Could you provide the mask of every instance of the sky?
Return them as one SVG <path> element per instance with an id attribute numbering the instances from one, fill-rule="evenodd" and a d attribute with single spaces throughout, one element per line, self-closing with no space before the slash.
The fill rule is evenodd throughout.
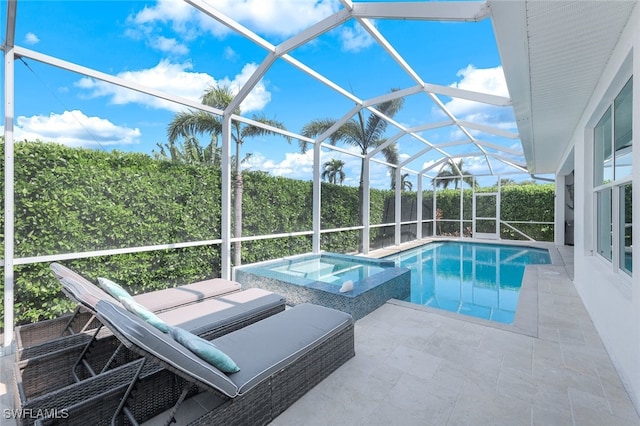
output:
<path id="1" fill-rule="evenodd" d="M 250 39 L 236 33 L 186 3 L 172 0 L 148 1 L 18 1 L 15 45 L 198 102 L 207 88 L 224 84 L 237 94 L 269 53 Z M 141 152 L 151 155 L 167 140 L 167 127 L 177 113 L 188 109 L 182 106 L 25 58 L 15 62 L 15 140 L 39 140 L 95 149 Z M 490 19 L 475 23 L 448 23 L 405 20 L 371 20 L 372 24 L 425 82 L 503 96 L 509 96 Z M 397 89 L 411 88 L 417 84 L 356 20 L 351 20 L 289 52 L 293 58 L 360 99 L 367 100 Z M 307 75 L 283 59 L 278 59 L 240 105 L 243 117 L 263 116 L 283 123 L 290 132 L 298 133 L 311 119 L 340 118 L 355 106 L 353 102 L 318 80 Z M 207 0 L 208 4 L 275 46 L 343 8 L 336 0 Z M 302 153 L 296 140 L 266 136 L 245 140 L 240 157 L 251 154 L 243 167 L 295 179 L 312 180 L 312 150 Z M 440 95 L 436 98 L 457 118 L 517 133 L 512 108 L 491 106 Z M 440 107 L 424 92 L 409 96 L 393 120 L 407 128 L 448 119 Z M 432 144 L 446 144 L 445 151 L 454 156 L 479 151 L 455 125 L 419 132 L 420 136 Z M 358 185 L 361 158 L 323 148 L 321 162 L 336 158 L 345 161 L 346 185 Z M 471 129 L 470 134 L 478 140 L 521 151 L 519 141 Z M 426 148 L 426 144 L 406 135 L 397 140 L 401 161 Z M 388 167 L 376 163 L 371 170 L 371 187 L 389 188 Z M 435 149 L 408 164 L 409 170 L 420 171 L 442 158 L 442 153 Z M 489 172 L 484 156 L 466 158 L 464 168 L 475 174 Z M 0 1 L 1 36 L 4 40 L 7 4 Z M 490 162 L 496 173 L 514 170 L 494 159 Z M 390 124 L 384 137 L 393 137 L 399 130 Z M 523 165 L 523 157 L 504 155 Z M 200 141 L 206 144 L 210 136 L 201 134 Z M 409 179 L 415 187 L 415 178 L 411 172 Z M 337 145 L 351 152 L 349 145 Z"/>

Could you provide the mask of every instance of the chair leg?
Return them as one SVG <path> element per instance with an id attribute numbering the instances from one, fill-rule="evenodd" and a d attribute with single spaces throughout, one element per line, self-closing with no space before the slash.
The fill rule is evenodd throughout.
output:
<path id="1" fill-rule="evenodd" d="M 128 399 L 132 392 L 144 366 L 146 361 L 143 357 L 137 370 L 135 374 L 127 388 L 112 418 L 111 425 L 116 426 L 118 417 L 122 411 L 128 418 L 131 423 L 135 426 L 139 425 L 132 413 L 127 409 L 126 404 Z"/>
<path id="2" fill-rule="evenodd" d="M 82 328 L 80 332 L 85 332 L 92 323 L 95 318 L 95 314 L 92 314 L 88 321 L 85 324 Z"/>
<path id="3" fill-rule="evenodd" d="M 70 335 L 71 335 L 75 334 L 72 329 L 72 325 L 75 320 L 80 314 L 80 306 L 78 305 L 70 319 L 68 321 L 61 333 L 61 336 L 64 336 L 67 331 Z"/>
<path id="4" fill-rule="evenodd" d="M 184 401 L 189 392 L 196 384 L 190 383 L 186 383 L 180 396 L 175 404 L 172 408 L 169 414 L 169 418 L 167 420 L 163 425 L 168 426 L 175 422 L 176 422 L 175 416 L 180 406 Z"/>
<path id="5" fill-rule="evenodd" d="M 96 330 L 89 342 L 85 346 L 79 357 L 72 367 L 72 374 L 76 382 L 80 382 L 81 380 L 77 374 L 77 369 L 80 364 L 83 364 L 88 371 L 91 376 L 95 376 L 96 374 L 91 367 L 88 362 L 84 359 L 86 354 L 97 338 L 97 336 L 102 327 L 102 323 Z"/>
<path id="6" fill-rule="evenodd" d="M 99 373 L 103 373 L 108 370 L 108 369 L 112 362 L 114 362 L 118 354 L 121 350 L 125 348 L 124 344 L 120 343 L 119 345 Z"/>

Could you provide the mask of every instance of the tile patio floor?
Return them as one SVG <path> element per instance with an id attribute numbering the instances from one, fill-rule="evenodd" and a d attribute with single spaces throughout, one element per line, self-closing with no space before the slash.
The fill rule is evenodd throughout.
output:
<path id="1" fill-rule="evenodd" d="M 489 325 L 485 322 L 392 300 L 355 324 L 356 356 L 305 395 L 271 424 L 275 426 L 312 425 L 579 425 L 640 425 L 640 420 L 572 283 L 572 247 L 559 247 L 555 253 L 553 265 L 529 267 L 527 279 L 537 283 L 537 323 L 532 336 Z M 9 369 L 13 356 L 2 358 L 0 381 L 0 404 L 3 409 L 10 407 Z M 189 401 L 183 408 L 178 424 L 197 414 L 207 402 L 202 393 Z M 145 425 L 160 424 L 153 419 Z"/>

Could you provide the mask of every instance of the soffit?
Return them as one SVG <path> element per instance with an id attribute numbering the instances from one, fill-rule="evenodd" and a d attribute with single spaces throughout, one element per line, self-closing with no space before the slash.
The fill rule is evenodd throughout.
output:
<path id="1" fill-rule="evenodd" d="M 500 52 L 529 171 L 533 173 L 553 173 L 558 170 L 578 121 L 605 67 L 636 2 L 632 1 L 530 1 L 520 2 L 495 0 L 489 2 L 497 41 Z"/>

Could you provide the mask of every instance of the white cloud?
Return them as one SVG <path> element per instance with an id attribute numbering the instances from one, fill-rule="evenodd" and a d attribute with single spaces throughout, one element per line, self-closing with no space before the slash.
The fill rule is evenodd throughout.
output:
<path id="1" fill-rule="evenodd" d="M 261 153 L 254 153 L 248 161 L 243 164 L 243 168 L 247 169 L 260 170 L 266 171 L 275 176 L 280 176 L 298 179 L 308 180 L 312 178 L 313 166 L 313 151 L 309 151 L 305 153 L 291 152 L 285 153 L 285 158 L 278 162 L 267 158 Z"/>
<path id="2" fill-rule="evenodd" d="M 150 34 L 153 33 L 153 29 L 157 23 L 166 24 L 170 24 L 172 29 L 184 38 L 189 40 L 193 39 L 207 29 L 212 32 L 221 27 L 216 21 L 197 11 L 196 9 L 185 2 L 178 0 L 160 0 L 153 6 L 146 6 L 139 12 L 129 17 L 128 22 L 144 33 Z"/>
<path id="3" fill-rule="evenodd" d="M 481 124 L 492 125 L 501 128 L 514 128 L 515 126 L 512 111 L 509 107 L 499 107 L 458 98 L 454 98 L 445 104 L 449 111 L 457 118 Z M 453 83 L 449 86 L 453 87 L 482 93 L 507 97 L 509 96 L 502 66 L 491 68 L 479 69 L 469 64 L 467 67 L 458 71 L 457 76 L 462 78 L 458 81 Z"/>
<path id="4" fill-rule="evenodd" d="M 183 44 L 179 43 L 176 39 L 172 38 L 167 38 L 163 36 L 156 37 L 158 38 L 150 40 L 150 45 L 157 50 L 175 55 L 185 55 L 189 53 L 189 49 Z"/>
<path id="5" fill-rule="evenodd" d="M 254 33 L 267 37 L 275 37 L 277 43 L 295 35 L 339 10 L 341 6 L 338 0 L 217 0 L 210 2 L 213 8 L 244 26 Z M 146 6 L 140 11 L 130 16 L 128 20 L 132 27 L 126 34 L 135 39 L 145 38 L 151 40 L 159 34 L 165 26 L 169 28 L 185 41 L 193 40 L 204 34 L 210 34 L 216 37 L 223 37 L 233 32 L 229 28 L 184 2 L 175 0 L 159 0 L 152 6 Z M 371 45 L 375 41 L 359 24 L 352 27 L 346 27 L 337 32 L 345 51 L 356 52 Z M 159 43 L 148 41 L 152 47 L 157 48 Z"/>
<path id="6" fill-rule="evenodd" d="M 259 152 L 253 152 L 249 160 L 243 164 L 243 168 L 248 169 L 265 171 L 275 176 L 280 176 L 294 179 L 307 180 L 312 180 L 313 176 L 313 150 L 310 150 L 303 154 L 298 152 L 290 152 L 284 153 L 285 157 L 279 161 L 267 158 L 265 155 Z M 336 151 L 327 151 L 321 153 L 321 165 L 332 159 L 342 160 L 345 164 L 343 170 L 345 173 L 345 179 L 342 185 L 357 187 L 360 180 L 361 158 Z M 372 188 L 383 189 L 388 189 L 390 184 L 390 178 L 387 167 L 376 162 L 372 162 L 370 172 L 370 184 Z"/>
<path id="7" fill-rule="evenodd" d="M 276 38 L 270 42 L 277 43 L 291 37 L 336 12 L 341 8 L 338 0 L 217 0 L 209 2 L 214 9 L 244 26 L 255 33 L 268 38 Z M 218 37 L 225 37 L 233 31 L 229 28 L 183 1 L 175 0 L 158 0 L 154 5 L 146 7 L 128 17 L 128 22 L 130 26 L 125 35 L 138 40 L 144 39 L 153 48 L 164 51 L 161 32 L 171 30 L 184 42 L 194 40 L 203 35 L 208 34 Z M 373 44 L 375 40 L 358 24 L 351 26 L 346 26 L 335 33 L 341 41 L 343 50 L 350 52 L 357 52 Z M 184 54 L 181 50 L 172 51 L 173 54 Z M 225 55 L 230 55 L 229 51 L 225 48 Z M 188 48 L 176 41 L 176 43 L 186 49 Z"/>
<path id="8" fill-rule="evenodd" d="M 342 47 L 344 51 L 351 52 L 358 52 L 373 44 L 374 40 L 368 32 L 359 24 L 355 24 L 354 27 L 344 27 L 340 32 L 340 39 L 342 42 Z"/>
<path id="9" fill-rule="evenodd" d="M 426 169 L 432 166 L 436 163 L 436 160 L 428 160 L 422 164 L 422 170 Z M 430 170 L 429 173 L 432 173 L 434 169 L 435 170 L 439 170 L 439 167 L 435 167 L 435 168 Z"/>
<path id="10" fill-rule="evenodd" d="M 40 42 L 40 40 L 37 35 L 31 32 L 28 32 L 25 36 L 24 43 L 30 45 L 34 45 Z"/>
<path id="11" fill-rule="evenodd" d="M 329 15 L 339 9 L 339 3 L 335 0 L 299 0 L 295 1 L 281 0 L 217 0 L 210 2 L 213 7 L 225 15 L 237 21 L 256 33 L 283 37 L 287 37 L 297 33 Z M 157 23 L 170 24 L 173 30 L 184 37 L 191 39 L 202 33 L 209 33 L 219 37 L 231 31 L 208 16 L 198 11 L 184 2 L 175 0 L 159 0 L 154 6 L 145 8 L 130 18 L 130 22 L 135 25 L 153 25 Z"/>
<path id="12" fill-rule="evenodd" d="M 487 162 L 484 156 L 474 156 L 472 157 L 465 157 L 463 160 L 463 169 L 475 175 L 478 174 L 486 174 L 488 170 Z M 502 164 L 496 160 L 492 160 L 492 166 L 498 166 Z M 460 161 L 460 159 L 456 159 L 455 161 Z M 494 167 L 494 172 L 497 169 Z"/>
<path id="13" fill-rule="evenodd" d="M 271 93 L 266 88 L 265 84 L 261 81 L 255 86 L 245 100 L 241 104 L 241 109 L 243 113 L 251 111 L 261 111 L 271 99 Z M 256 64 L 251 63 L 245 65 L 239 74 L 232 79 L 226 77 L 218 81 L 219 85 L 227 86 L 231 88 L 233 93 L 237 93 L 240 89 L 250 78 L 257 68 Z"/>
<path id="14" fill-rule="evenodd" d="M 224 58 L 230 61 L 234 61 L 238 58 L 238 54 L 234 51 L 234 49 L 229 46 L 226 46 L 224 50 Z"/>
<path id="15" fill-rule="evenodd" d="M 188 63 L 173 63 L 168 60 L 162 60 L 159 64 L 152 68 L 134 71 L 121 72 L 117 76 L 123 79 L 151 88 L 199 102 L 204 92 L 208 87 L 220 84 L 229 86 L 236 93 L 254 72 L 257 66 L 251 63 L 244 66 L 240 73 L 232 78 L 225 77 L 218 81 L 206 73 L 191 72 L 192 65 Z M 184 106 L 143 94 L 138 92 L 85 77 L 75 83 L 78 87 L 88 90 L 90 97 L 110 97 L 111 104 L 121 104 L 138 103 L 154 108 L 175 111 L 185 110 Z M 246 99 L 242 102 L 241 107 L 243 113 L 261 110 L 271 100 L 271 95 L 261 80 L 254 88 Z"/>
<path id="16" fill-rule="evenodd" d="M 517 131 L 512 108 L 508 107 L 501 107 L 457 98 L 453 98 L 445 104 L 446 108 L 458 119 L 506 130 Z M 449 85 L 453 87 L 488 94 L 507 97 L 509 96 L 502 66 L 482 69 L 476 68 L 471 64 L 458 71 L 457 75 L 461 79 Z M 453 140 L 467 138 L 458 127 L 452 127 L 449 139 Z M 483 132 L 472 129 L 468 129 L 471 134 L 475 136 L 479 135 Z M 436 113 L 444 117 L 444 113 L 438 109 Z"/>
<path id="17" fill-rule="evenodd" d="M 503 71 L 502 66 L 491 68 L 479 69 L 470 64 L 465 68 L 458 71 L 456 75 L 463 78 L 458 82 L 452 83 L 450 87 L 456 87 L 462 89 L 476 91 L 495 95 L 508 97 L 509 95 Z"/>
<path id="18" fill-rule="evenodd" d="M 21 116 L 17 118 L 14 133 L 15 140 L 26 140 L 33 141 L 38 139 L 47 142 L 55 142 L 70 146 L 99 146 L 133 144 L 139 143 L 141 134 L 138 128 L 133 129 L 116 125 L 108 120 L 98 117 L 89 117 L 79 110 L 66 111 L 61 114 L 52 113 L 48 116 L 33 116 L 29 117 Z"/>
<path id="19" fill-rule="evenodd" d="M 131 26 L 125 30 L 125 36 L 137 41 L 143 41 L 151 48 L 158 51 L 175 56 L 183 56 L 189 53 L 189 48 L 183 43 L 172 37 L 167 37 L 161 34 L 164 29 L 158 25 L 149 25 L 139 24 L 131 17 L 129 17 L 129 23 Z M 180 5 L 176 5 L 178 11 L 181 7 L 188 6 L 184 3 Z M 190 39 L 183 34 L 181 38 L 186 39 Z"/>

